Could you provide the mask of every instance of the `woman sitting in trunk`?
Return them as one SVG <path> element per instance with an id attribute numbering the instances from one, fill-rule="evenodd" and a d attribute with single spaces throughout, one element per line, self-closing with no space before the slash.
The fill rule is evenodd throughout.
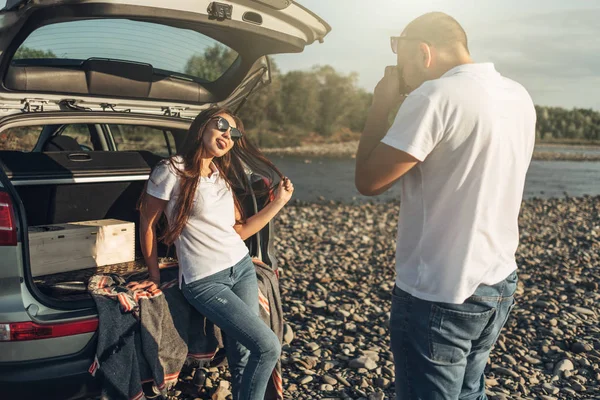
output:
<path id="1" fill-rule="evenodd" d="M 151 174 L 140 208 L 141 245 L 152 283 L 160 284 L 160 277 L 157 256 L 157 241 L 155 225 L 164 211 L 167 217 L 168 228 L 162 240 L 167 244 L 175 243 L 179 264 L 179 284 L 183 294 L 190 304 L 225 332 L 228 363 L 231 369 L 234 399 L 263 399 L 272 372 L 280 355 L 281 350 L 278 338 L 259 316 L 258 287 L 255 269 L 244 240 L 261 230 L 282 208 L 291 198 L 294 186 L 253 146 L 244 138 L 241 120 L 226 110 L 213 108 L 202 112 L 192 123 L 180 154 L 160 163 Z M 234 193 L 235 187 L 244 193 L 250 193 L 250 185 L 246 173 L 246 167 L 260 175 L 271 177 L 276 174 L 281 178 L 272 201 L 255 215 L 245 218 L 241 202 Z"/>

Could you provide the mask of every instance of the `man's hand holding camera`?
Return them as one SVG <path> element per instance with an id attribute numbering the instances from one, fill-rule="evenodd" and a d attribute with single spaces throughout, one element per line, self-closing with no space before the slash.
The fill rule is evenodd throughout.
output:
<path id="1" fill-rule="evenodd" d="M 400 74 L 401 73 L 397 66 L 387 66 L 383 78 L 379 81 L 374 90 L 373 106 L 378 108 L 387 109 L 388 112 L 401 103 L 405 99 L 406 95 L 403 91 L 405 90 L 405 86 L 402 82 Z"/>

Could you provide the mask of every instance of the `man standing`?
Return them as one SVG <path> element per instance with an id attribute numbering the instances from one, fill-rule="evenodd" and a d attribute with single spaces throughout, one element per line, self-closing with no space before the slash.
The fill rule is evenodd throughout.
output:
<path id="1" fill-rule="evenodd" d="M 402 182 L 396 254 L 396 283 L 393 291 L 390 326 L 392 350 L 396 367 L 396 399 L 485 399 L 484 370 L 491 350 L 512 309 L 517 282 L 515 255 L 518 244 L 518 219 L 526 174 L 534 147 L 536 117 L 534 105 L 528 93 L 522 86 L 498 73 L 492 63 L 475 63 L 470 56 L 465 32 L 456 20 L 445 13 L 427 13 L 412 21 L 399 36 L 392 38 L 392 49 L 397 55 L 397 66 L 386 68 L 385 75 L 375 88 L 374 97 L 356 157 L 355 187 L 364 195 L 372 196 L 383 193 L 397 181 Z M 393 124 L 389 128 L 388 115 L 402 102 Z"/>

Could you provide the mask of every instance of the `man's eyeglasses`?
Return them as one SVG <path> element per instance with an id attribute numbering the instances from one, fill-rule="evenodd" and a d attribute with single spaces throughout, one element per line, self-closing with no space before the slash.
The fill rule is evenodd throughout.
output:
<path id="1" fill-rule="evenodd" d="M 228 121 L 224 118 L 219 116 L 220 117 L 216 117 L 217 121 L 217 129 L 222 132 L 227 132 L 230 128 L 230 136 L 232 140 L 236 140 L 241 139 L 243 135 L 240 130 L 236 128 L 231 126 Z"/>
<path id="2" fill-rule="evenodd" d="M 397 54 L 398 50 L 398 45 L 400 41 L 409 40 L 422 42 L 427 44 L 431 46 L 431 43 L 428 41 L 420 38 L 403 36 L 393 36 L 391 37 L 390 38 L 390 43 L 392 50 L 394 54 Z"/>

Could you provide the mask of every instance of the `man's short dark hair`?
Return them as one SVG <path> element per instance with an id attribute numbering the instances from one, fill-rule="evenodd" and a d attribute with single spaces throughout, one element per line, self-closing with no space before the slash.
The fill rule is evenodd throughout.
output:
<path id="1" fill-rule="evenodd" d="M 466 33 L 460 24 L 452 17 L 442 12 L 430 12 L 419 17 L 410 22 L 404 30 L 403 36 L 414 37 L 425 40 L 435 45 L 443 46 L 455 44 L 462 44 L 466 51 L 469 53 Z"/>

